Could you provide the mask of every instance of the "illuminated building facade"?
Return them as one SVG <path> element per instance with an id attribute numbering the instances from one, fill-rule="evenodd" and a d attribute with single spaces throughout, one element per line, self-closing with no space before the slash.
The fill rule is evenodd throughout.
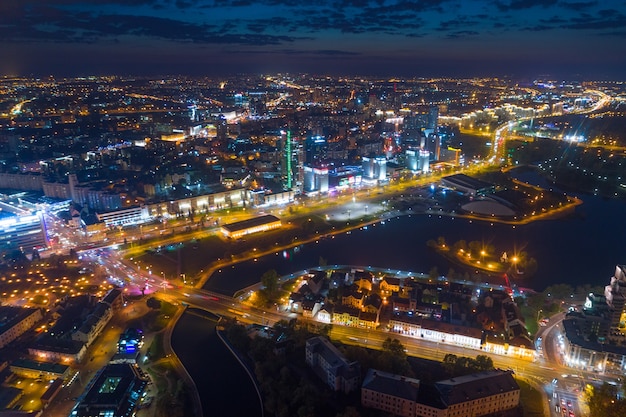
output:
<path id="1" fill-rule="evenodd" d="M 329 172 L 328 168 L 324 167 L 316 168 L 308 166 L 304 166 L 304 187 L 303 191 L 306 193 L 324 193 L 328 192 L 329 188 Z"/>
<path id="2" fill-rule="evenodd" d="M 246 235 L 261 232 L 278 228 L 282 226 L 281 220 L 275 216 L 271 215 L 265 215 L 237 222 L 224 225 L 221 228 L 223 234 L 227 237 L 236 239 Z"/>
<path id="3" fill-rule="evenodd" d="M 430 169 L 429 164 L 430 156 L 430 152 L 426 150 L 422 149 L 407 149 L 405 152 L 406 164 L 406 168 L 413 172 L 422 172 L 427 173 Z"/>
<path id="4" fill-rule="evenodd" d="M 128 328 L 121 334 L 117 344 L 119 353 L 128 354 L 136 354 L 143 345 L 144 336 L 142 331 L 138 329 L 132 328 Z"/>
<path id="5" fill-rule="evenodd" d="M 293 143 L 291 135 L 291 131 L 281 131 L 281 140 L 282 148 L 281 163 L 283 182 L 283 190 L 292 190 L 295 184 L 293 173 Z"/>
<path id="6" fill-rule="evenodd" d="M 385 157 L 380 156 L 378 157 L 363 157 L 362 159 L 363 177 L 370 180 L 382 181 L 386 179 L 386 162 L 387 162 Z"/>
<path id="7" fill-rule="evenodd" d="M 626 313 L 625 309 L 626 303 L 626 265 L 616 265 L 614 276 L 611 279 L 610 284 L 605 287 L 605 297 L 610 313 L 610 327 L 609 340 L 617 342 L 621 342 L 625 340 L 626 335 L 622 330 L 626 321 Z"/>
<path id="8" fill-rule="evenodd" d="M 465 348 L 479 350 L 500 355 L 505 355 L 519 358 L 525 360 L 531 361 L 535 359 L 536 351 L 530 346 L 522 344 L 517 345 L 513 343 L 505 344 L 487 340 L 483 337 L 482 330 L 464 326 L 456 325 L 439 321 L 423 319 L 422 317 L 396 316 L 389 320 L 390 331 L 418 339 L 458 346 Z"/>
<path id="9" fill-rule="evenodd" d="M 139 224 L 150 221 L 149 212 L 147 206 L 140 206 L 138 207 L 125 208 L 119 210 L 100 213 L 96 213 L 97 219 L 107 225 L 105 226 L 121 226 Z"/>
<path id="10" fill-rule="evenodd" d="M 36 247 L 46 247 L 48 244 L 45 225 L 42 213 L 38 211 L 33 212 L 21 209 L 13 205 L 7 204 L 2 202 L 0 205 L 0 250 L 10 250 L 17 249 L 30 250 Z"/>
<path id="11" fill-rule="evenodd" d="M 49 336 L 44 336 L 36 340 L 32 345 L 28 347 L 28 353 L 39 360 L 49 362 L 60 362 L 68 364 L 74 364 L 79 363 L 85 358 L 87 350 L 87 345 L 79 341 L 68 339 L 59 339 Z"/>

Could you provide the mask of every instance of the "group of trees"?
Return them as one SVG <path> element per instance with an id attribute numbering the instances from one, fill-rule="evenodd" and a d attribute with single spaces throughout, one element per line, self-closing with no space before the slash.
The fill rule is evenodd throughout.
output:
<path id="1" fill-rule="evenodd" d="M 260 307 L 266 307 L 278 301 L 281 294 L 281 289 L 279 283 L 279 277 L 277 271 L 272 269 L 265 272 L 261 277 L 262 288 L 255 293 L 255 299 L 252 300 L 254 304 Z"/>
<path id="2" fill-rule="evenodd" d="M 283 321 L 276 323 L 273 329 L 278 334 L 284 334 L 291 343 L 285 352 L 280 353 L 276 351 L 274 341 L 263 337 L 249 338 L 245 327 L 233 322 L 224 322 L 227 337 L 230 342 L 239 352 L 247 354 L 248 358 L 252 361 L 254 370 L 263 398 L 264 407 L 268 415 L 279 417 L 312 417 L 321 415 L 349 417 L 359 417 L 355 409 L 343 409 L 333 403 L 331 393 L 315 378 L 308 372 L 304 359 L 304 347 L 307 339 L 316 334 L 310 332 L 311 328 L 300 324 L 295 320 L 287 322 Z"/>
<path id="3" fill-rule="evenodd" d="M 494 368 L 493 361 L 489 356 L 483 355 L 477 355 L 475 359 L 468 357 L 458 357 L 453 354 L 446 354 L 443 360 L 442 365 L 447 373 L 452 377 L 467 375 L 477 372 L 493 370 Z"/>
<path id="4" fill-rule="evenodd" d="M 460 240 L 449 246 L 444 237 L 440 236 L 435 240 L 427 240 L 427 246 L 448 253 L 448 256 L 458 256 L 460 254 L 471 259 L 503 264 L 507 263 L 511 272 L 521 274 L 525 277 L 529 277 L 535 274 L 537 270 L 537 263 L 535 259 L 528 256 L 527 252 L 521 251 L 509 256 L 505 259 L 501 258 L 494 245 L 480 241 L 470 241 Z M 456 277 L 448 276 L 449 280 Z M 507 268 L 506 264 L 503 268 Z"/>
<path id="5" fill-rule="evenodd" d="M 556 284 L 545 288 L 542 292 L 529 294 L 523 297 L 516 297 L 515 301 L 520 308 L 521 313 L 524 318 L 528 331 L 533 334 L 538 330 L 537 320 L 548 317 L 559 312 L 568 307 L 569 303 L 575 300 L 578 302 L 591 292 L 603 294 L 604 290 L 601 286 L 582 285 L 575 288 L 567 284 Z"/>
<path id="6" fill-rule="evenodd" d="M 590 412 L 589 417 L 595 417 L 620 416 L 626 416 L 626 398 L 618 398 L 618 387 L 604 382 L 603 386 L 597 387 L 587 385 L 585 392 L 588 407 Z"/>

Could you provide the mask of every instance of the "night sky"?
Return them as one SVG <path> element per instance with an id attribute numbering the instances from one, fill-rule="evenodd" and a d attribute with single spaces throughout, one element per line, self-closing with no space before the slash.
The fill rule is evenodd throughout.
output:
<path id="1" fill-rule="evenodd" d="M 0 0 L 0 75 L 60 75 L 64 76 L 114 74 L 149 75 L 159 74 L 220 75 L 240 73 L 292 72 L 345 75 L 456 76 L 504 75 L 603 78 L 626 79 L 626 0 L 414 0 L 4 0 Z"/>

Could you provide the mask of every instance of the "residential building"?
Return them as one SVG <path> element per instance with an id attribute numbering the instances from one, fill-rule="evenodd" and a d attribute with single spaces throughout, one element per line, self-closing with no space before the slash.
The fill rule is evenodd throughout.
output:
<path id="1" fill-rule="evenodd" d="M 474 417 L 496 413 L 518 407 L 520 399 L 520 389 L 514 378 L 511 371 L 494 370 L 458 377 L 436 382 L 435 386 L 439 392 L 442 400 L 446 404 L 449 417 L 455 416 Z"/>
<path id="2" fill-rule="evenodd" d="M 7 306 L 0 306 L 0 348 L 2 348 L 20 336 L 34 326 L 38 321 L 42 319 L 42 313 L 40 309 L 35 309 Z"/>
<path id="3" fill-rule="evenodd" d="M 401 287 L 401 280 L 398 278 L 386 276 L 380 281 L 380 289 L 382 293 L 386 294 L 390 294 L 394 292 L 399 292 Z"/>
<path id="4" fill-rule="evenodd" d="M 32 345 L 28 347 L 28 353 L 39 360 L 49 362 L 57 362 L 69 364 L 75 364 L 79 363 L 85 358 L 87 347 L 85 343 L 74 340 L 62 338 L 57 338 L 50 336 L 44 336 L 36 340 Z"/>
<path id="5" fill-rule="evenodd" d="M 364 407 L 375 408 L 400 417 L 414 417 L 417 400 L 419 391 L 420 381 L 415 379 L 388 373 L 372 369 L 369 369 L 363 381 L 361 389 L 361 403 Z"/>
<path id="6" fill-rule="evenodd" d="M 83 323 L 71 336 L 72 340 L 83 342 L 88 346 L 94 341 L 104 328 L 111 318 L 113 314 L 113 310 L 109 305 L 102 302 L 99 302 L 94 310 Z"/>
<path id="7" fill-rule="evenodd" d="M 26 378 L 30 378 L 34 379 L 41 378 L 48 380 L 54 380 L 58 378 L 65 379 L 69 376 L 70 368 L 68 365 L 34 361 L 26 359 L 19 359 L 12 362 L 10 366 L 11 371 L 15 374 Z"/>
<path id="8" fill-rule="evenodd" d="M 362 308 L 365 297 L 364 293 L 353 291 L 351 291 L 346 294 L 342 296 L 342 305 L 348 306 L 359 309 Z"/>
<path id="9" fill-rule="evenodd" d="M 610 309 L 610 325 L 609 340 L 616 342 L 621 342 L 626 340 L 626 333 L 622 324 L 626 323 L 626 265 L 616 265 L 614 276 L 611 279 L 610 284 L 605 287 L 605 295 L 606 301 Z"/>
<path id="10" fill-rule="evenodd" d="M 512 372 L 497 370 L 478 373 L 436 382 L 433 386 L 421 384 L 419 380 L 414 379 L 370 369 L 364 379 L 361 391 L 361 400 L 363 406 L 374 408 L 403 417 L 476 417 L 500 412 L 512 409 L 519 406 L 520 396 L 520 389 L 513 377 Z"/>
<path id="11" fill-rule="evenodd" d="M 323 337 L 319 336 L 307 340 L 306 345 L 306 362 L 316 373 L 332 390 L 347 393 L 354 391 L 359 388 L 360 378 L 360 368 L 358 362 L 349 362 L 329 340 Z"/>

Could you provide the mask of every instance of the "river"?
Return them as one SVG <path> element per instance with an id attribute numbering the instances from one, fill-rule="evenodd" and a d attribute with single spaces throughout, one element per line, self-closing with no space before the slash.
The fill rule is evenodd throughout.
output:
<path id="1" fill-rule="evenodd" d="M 307 244 L 216 271 L 206 284 L 206 289 L 231 295 L 239 289 L 258 282 L 262 274 L 272 268 L 282 275 L 319 265 L 320 258 L 324 258 L 329 265 L 336 264 L 370 266 L 428 273 L 432 267 L 437 267 L 440 273 L 446 274 L 451 267 L 458 271 L 459 267 L 452 265 L 425 245 L 427 241 L 443 236 L 449 244 L 462 239 L 468 241 L 482 241 L 510 254 L 522 250 L 537 261 L 538 269 L 534 276 L 520 279 L 513 284 L 540 290 L 552 284 L 565 283 L 575 286 L 584 284 L 605 285 L 614 271 L 615 265 L 626 261 L 626 202 L 589 195 L 579 195 L 584 203 L 577 207 L 574 213 L 564 218 L 534 222 L 526 225 L 513 226 L 444 216 L 432 216 L 424 214 L 399 217 L 349 233 Z M 538 176 L 531 172 L 518 172 L 515 176 L 522 180 L 547 186 Z"/>
<path id="2" fill-rule="evenodd" d="M 195 383 L 199 393 L 204 417 L 218 416 L 222 417 L 261 416 L 261 407 L 254 385 L 241 365 L 221 341 L 215 331 L 216 318 L 212 317 L 209 313 L 191 309 L 185 312 L 177 323 L 172 336 L 172 347 Z"/>

